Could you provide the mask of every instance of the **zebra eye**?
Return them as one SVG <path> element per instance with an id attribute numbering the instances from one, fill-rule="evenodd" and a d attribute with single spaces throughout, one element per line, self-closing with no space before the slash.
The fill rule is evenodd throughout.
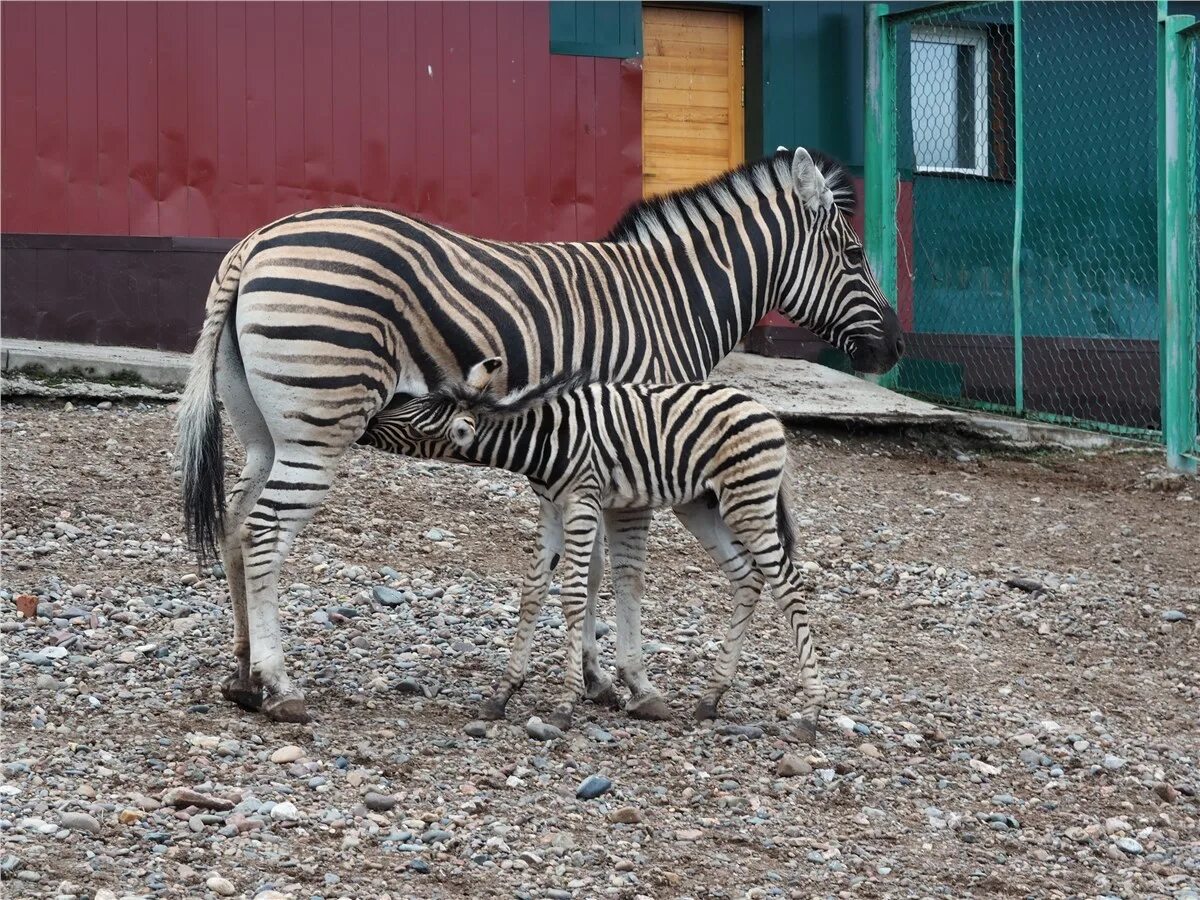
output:
<path id="1" fill-rule="evenodd" d="M 846 248 L 845 255 L 847 262 L 853 265 L 860 265 L 863 261 L 863 248 L 859 245 L 854 245 Z"/>

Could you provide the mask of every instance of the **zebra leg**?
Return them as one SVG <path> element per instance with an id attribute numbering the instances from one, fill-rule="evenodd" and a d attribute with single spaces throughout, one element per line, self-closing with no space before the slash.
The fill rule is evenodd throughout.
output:
<path id="1" fill-rule="evenodd" d="M 805 699 L 797 736 L 810 742 L 815 740 L 818 716 L 825 696 L 825 689 L 821 682 L 810 630 L 803 586 L 792 560 L 787 553 L 776 521 L 776 496 L 757 504 L 724 495 L 721 505 L 725 521 L 737 538 L 750 552 L 757 568 L 771 589 L 777 604 L 791 626 L 799 659 L 801 684 Z"/>
<path id="2" fill-rule="evenodd" d="M 716 719 L 719 702 L 730 686 L 736 671 L 745 634 L 762 593 L 764 580 L 747 549 L 737 541 L 713 505 L 703 500 L 675 508 L 675 512 L 681 521 L 703 546 L 713 560 L 718 564 L 733 586 L 733 610 L 731 622 L 721 646 L 711 679 L 695 709 L 694 715 L 697 720 Z"/>
<path id="3" fill-rule="evenodd" d="M 563 532 L 565 565 L 562 580 L 562 608 L 566 624 L 567 642 L 565 664 L 564 691 L 547 720 L 564 731 L 570 727 L 575 704 L 584 694 L 582 657 L 583 625 L 588 599 L 588 569 L 598 535 L 600 514 L 598 506 L 594 501 L 574 499 L 569 502 L 564 515 Z"/>
<path id="4" fill-rule="evenodd" d="M 238 353 L 231 339 L 231 326 L 227 325 L 218 347 L 217 376 L 218 390 L 234 430 L 246 450 L 247 460 L 240 477 L 228 500 L 226 522 L 221 551 L 233 611 L 235 671 L 222 684 L 222 694 L 228 700 L 247 710 L 257 711 L 263 703 L 262 687 L 252 677 L 246 586 L 240 527 L 266 484 L 273 460 L 274 447 L 269 430 L 250 393 Z"/>
<path id="5" fill-rule="evenodd" d="M 518 626 L 506 671 L 481 709 L 481 718 L 488 720 L 504 719 L 507 702 L 525 680 L 537 621 L 549 588 L 551 574 L 563 550 L 562 517 L 558 508 L 542 499 L 537 545 L 523 584 Z"/>
<path id="6" fill-rule="evenodd" d="M 583 676 L 586 696 L 592 703 L 619 710 L 621 703 L 610 678 L 604 673 L 599 661 L 599 651 L 596 634 L 596 612 L 599 589 L 603 578 L 604 557 L 603 520 L 594 544 L 589 568 L 587 605 L 585 609 L 583 627 Z"/>
<path id="7" fill-rule="evenodd" d="M 652 516 L 649 510 L 610 511 L 608 516 L 609 538 L 617 624 L 617 665 L 618 677 L 632 693 L 625 709 L 632 717 L 650 720 L 665 720 L 671 717 L 670 708 L 646 675 L 642 645 L 640 614 L 641 600 L 644 589 L 644 572 L 647 550 L 647 535 Z"/>

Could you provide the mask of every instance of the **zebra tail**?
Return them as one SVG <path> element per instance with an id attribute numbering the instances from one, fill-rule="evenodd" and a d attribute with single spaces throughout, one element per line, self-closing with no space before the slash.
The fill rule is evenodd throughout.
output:
<path id="1" fill-rule="evenodd" d="M 227 253 L 213 282 L 207 299 L 205 320 L 193 354 L 190 372 L 177 412 L 176 463 L 182 482 L 185 533 L 190 547 L 197 553 L 201 564 L 216 558 L 218 542 L 224 534 L 225 507 L 223 438 L 216 384 L 216 365 L 219 342 L 238 292 L 241 272 L 242 253 L 248 239 Z"/>
<path id="2" fill-rule="evenodd" d="M 795 528 L 785 493 L 782 487 L 777 497 L 777 528 L 784 551 L 788 559 L 794 559 L 796 539 Z"/>

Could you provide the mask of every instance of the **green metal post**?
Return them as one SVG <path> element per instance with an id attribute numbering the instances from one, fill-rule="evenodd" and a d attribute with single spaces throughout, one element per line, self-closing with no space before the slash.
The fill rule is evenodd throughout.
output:
<path id="1" fill-rule="evenodd" d="M 1189 214 L 1194 172 L 1189 152 L 1189 125 L 1194 126 L 1190 106 L 1196 102 L 1190 80 L 1185 77 L 1185 42 L 1180 33 L 1195 22 L 1191 16 L 1159 16 L 1159 155 L 1158 168 L 1160 179 L 1158 220 L 1161 402 L 1162 427 L 1168 467 L 1195 473 L 1197 465 L 1196 344 L 1197 338 L 1193 263 L 1190 246 L 1193 226 Z"/>
<path id="2" fill-rule="evenodd" d="M 1024 379 L 1021 269 L 1024 186 L 1024 115 L 1023 92 L 1023 56 L 1021 0 L 1013 0 L 1014 126 L 1014 150 L 1015 160 L 1014 183 L 1014 215 L 1011 269 L 1012 297 L 1012 322 L 1014 342 L 1014 387 L 1015 407 L 1018 414 L 1024 412 Z"/>
<path id="3" fill-rule="evenodd" d="M 894 306 L 897 301 L 897 249 L 896 88 L 894 31 L 887 18 L 888 6 L 882 3 L 871 3 L 865 9 L 866 29 L 865 80 L 867 93 L 865 133 L 864 179 L 865 183 L 864 242 L 867 259 L 882 291 Z M 894 370 L 876 379 L 878 383 L 890 387 L 895 384 L 897 374 Z"/>

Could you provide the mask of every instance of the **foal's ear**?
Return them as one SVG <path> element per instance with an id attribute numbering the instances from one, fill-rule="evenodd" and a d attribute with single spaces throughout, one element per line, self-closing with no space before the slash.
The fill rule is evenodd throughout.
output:
<path id="1" fill-rule="evenodd" d="M 459 415 L 452 419 L 448 428 L 448 435 L 450 442 L 461 449 L 466 449 L 474 440 L 476 432 L 474 421 L 469 415 Z"/>
<path id="2" fill-rule="evenodd" d="M 503 360 L 499 357 L 494 357 L 483 360 L 471 367 L 467 375 L 466 382 L 467 386 L 478 391 L 483 391 L 488 388 L 494 376 L 503 366 Z"/>

